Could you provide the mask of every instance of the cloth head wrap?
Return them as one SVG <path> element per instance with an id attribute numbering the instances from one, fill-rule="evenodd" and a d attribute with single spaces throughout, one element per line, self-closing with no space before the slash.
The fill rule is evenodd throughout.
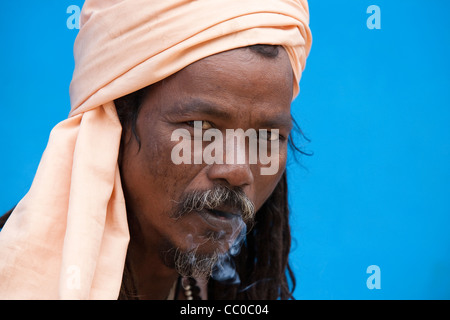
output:
<path id="1" fill-rule="evenodd" d="M 282 45 L 288 53 L 294 74 L 294 98 L 299 92 L 298 85 L 311 44 L 308 6 L 305 0 L 86 0 L 81 13 L 81 27 L 74 46 L 75 68 L 70 88 L 71 104 L 70 117 L 54 127 L 29 192 L 19 203 L 0 234 L 0 299 L 118 299 L 129 238 L 125 204 L 117 161 L 121 137 L 121 126 L 117 116 L 113 100 L 166 78 L 192 63 L 205 57 L 231 49 L 257 44 Z"/>

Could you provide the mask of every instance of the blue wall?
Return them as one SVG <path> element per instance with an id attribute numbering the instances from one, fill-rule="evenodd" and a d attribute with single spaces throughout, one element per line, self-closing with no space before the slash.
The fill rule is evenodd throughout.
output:
<path id="1" fill-rule="evenodd" d="M 351 299 L 418 299 L 450 298 L 450 138 L 450 22 L 448 18 L 450 3 L 446 1 L 381 1 L 312 1 L 310 3 L 313 47 L 301 85 L 303 91 L 295 103 L 295 114 L 303 130 L 311 140 L 306 149 L 314 152 L 314 156 L 303 159 L 302 163 L 306 168 L 292 167 L 290 173 L 293 227 L 297 244 L 293 249 L 292 259 L 298 278 L 298 288 L 295 293 L 298 298 Z M 380 267 L 381 289 L 368 290 L 366 268 L 374 264 Z M 367 29 L 366 21 L 370 16 L 365 10 L 374 3 L 381 9 L 381 29 Z"/>
<path id="2" fill-rule="evenodd" d="M 289 167 L 290 196 L 292 211 L 293 246 L 291 260 L 297 279 L 296 299 L 450 299 L 450 293 L 450 89 L 449 65 L 450 49 L 450 2 L 442 0 L 403 1 L 397 0 L 352 1 L 310 0 L 313 47 L 301 84 L 301 93 L 293 106 L 296 119 L 311 142 L 305 145 L 305 149 L 314 153 L 312 157 L 302 157 L 299 164 L 291 159 Z M 81 0 L 47 0 L 40 2 L 9 1 L 2 4 L 0 66 L 0 108 L 3 119 L 0 129 L 0 211 L 5 211 L 19 201 L 29 188 L 52 127 L 67 117 L 70 108 L 68 89 L 73 68 L 72 49 L 77 30 L 68 28 L 66 22 L 70 15 L 65 11 L 69 5 L 83 5 Z M 381 8 L 381 29 L 369 29 L 365 23 L 370 16 L 365 9 L 374 4 Z M 368 289 L 366 268 L 372 265 L 379 265 L 381 289 Z"/>

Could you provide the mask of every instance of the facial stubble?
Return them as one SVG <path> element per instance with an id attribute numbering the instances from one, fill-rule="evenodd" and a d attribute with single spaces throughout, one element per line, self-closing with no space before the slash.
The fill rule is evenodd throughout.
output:
<path id="1" fill-rule="evenodd" d="M 224 206 L 235 209 L 236 214 L 228 220 L 231 232 L 226 232 L 222 230 L 207 230 L 202 234 L 193 234 L 188 232 L 185 236 L 183 249 L 175 245 L 167 237 L 162 243 L 160 250 L 160 256 L 165 265 L 176 270 L 182 277 L 192 277 L 198 279 L 207 279 L 212 275 L 222 279 L 236 278 L 236 272 L 231 258 L 238 254 L 241 246 L 245 239 L 248 228 L 252 225 L 255 212 L 254 205 L 240 188 L 231 188 L 221 185 L 216 185 L 211 190 L 189 192 L 183 195 L 179 201 L 174 201 L 175 205 L 170 217 L 177 223 L 190 214 L 204 210 L 212 210 Z M 205 247 L 210 248 L 205 251 Z"/>

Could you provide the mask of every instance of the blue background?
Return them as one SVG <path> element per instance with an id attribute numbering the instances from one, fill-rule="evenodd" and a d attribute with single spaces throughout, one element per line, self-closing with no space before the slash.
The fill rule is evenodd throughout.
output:
<path id="1" fill-rule="evenodd" d="M 297 278 L 296 299 L 450 299 L 450 293 L 450 52 L 450 3 L 444 0 L 412 1 L 391 0 L 355 1 L 310 0 L 311 26 L 314 38 L 313 46 L 301 84 L 301 94 L 294 103 L 293 112 L 302 129 L 311 141 L 303 147 L 315 154 L 310 157 L 302 157 L 299 164 L 292 160 L 288 166 L 294 242 L 290 259 Z M 65 11 L 70 4 L 82 6 L 82 0 L 48 0 L 40 2 L 10 1 L 3 3 L 0 24 L 1 43 L 0 58 L 0 107 L 2 119 L 0 130 L 0 211 L 4 212 L 18 202 L 29 189 L 50 132 L 54 125 L 67 117 L 70 108 L 68 89 L 74 65 L 72 50 L 77 31 L 68 29 L 65 23 L 70 15 Z M 366 25 L 368 6 L 373 4 L 381 7 L 381 30 L 369 30 Z M 381 289 L 368 290 L 366 268 L 371 265 L 379 265 L 381 272 Z"/>

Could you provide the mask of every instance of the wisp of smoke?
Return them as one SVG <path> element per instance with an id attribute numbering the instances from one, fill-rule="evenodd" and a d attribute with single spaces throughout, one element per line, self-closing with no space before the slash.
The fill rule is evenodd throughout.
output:
<path id="1" fill-rule="evenodd" d="M 245 223 L 244 222 L 240 233 L 232 245 L 227 253 L 221 255 L 213 268 L 211 276 L 214 280 L 224 282 L 231 284 L 236 284 L 240 283 L 240 279 L 238 274 L 232 257 L 237 255 L 240 251 L 241 246 L 244 241 L 246 236 L 247 230 Z"/>

